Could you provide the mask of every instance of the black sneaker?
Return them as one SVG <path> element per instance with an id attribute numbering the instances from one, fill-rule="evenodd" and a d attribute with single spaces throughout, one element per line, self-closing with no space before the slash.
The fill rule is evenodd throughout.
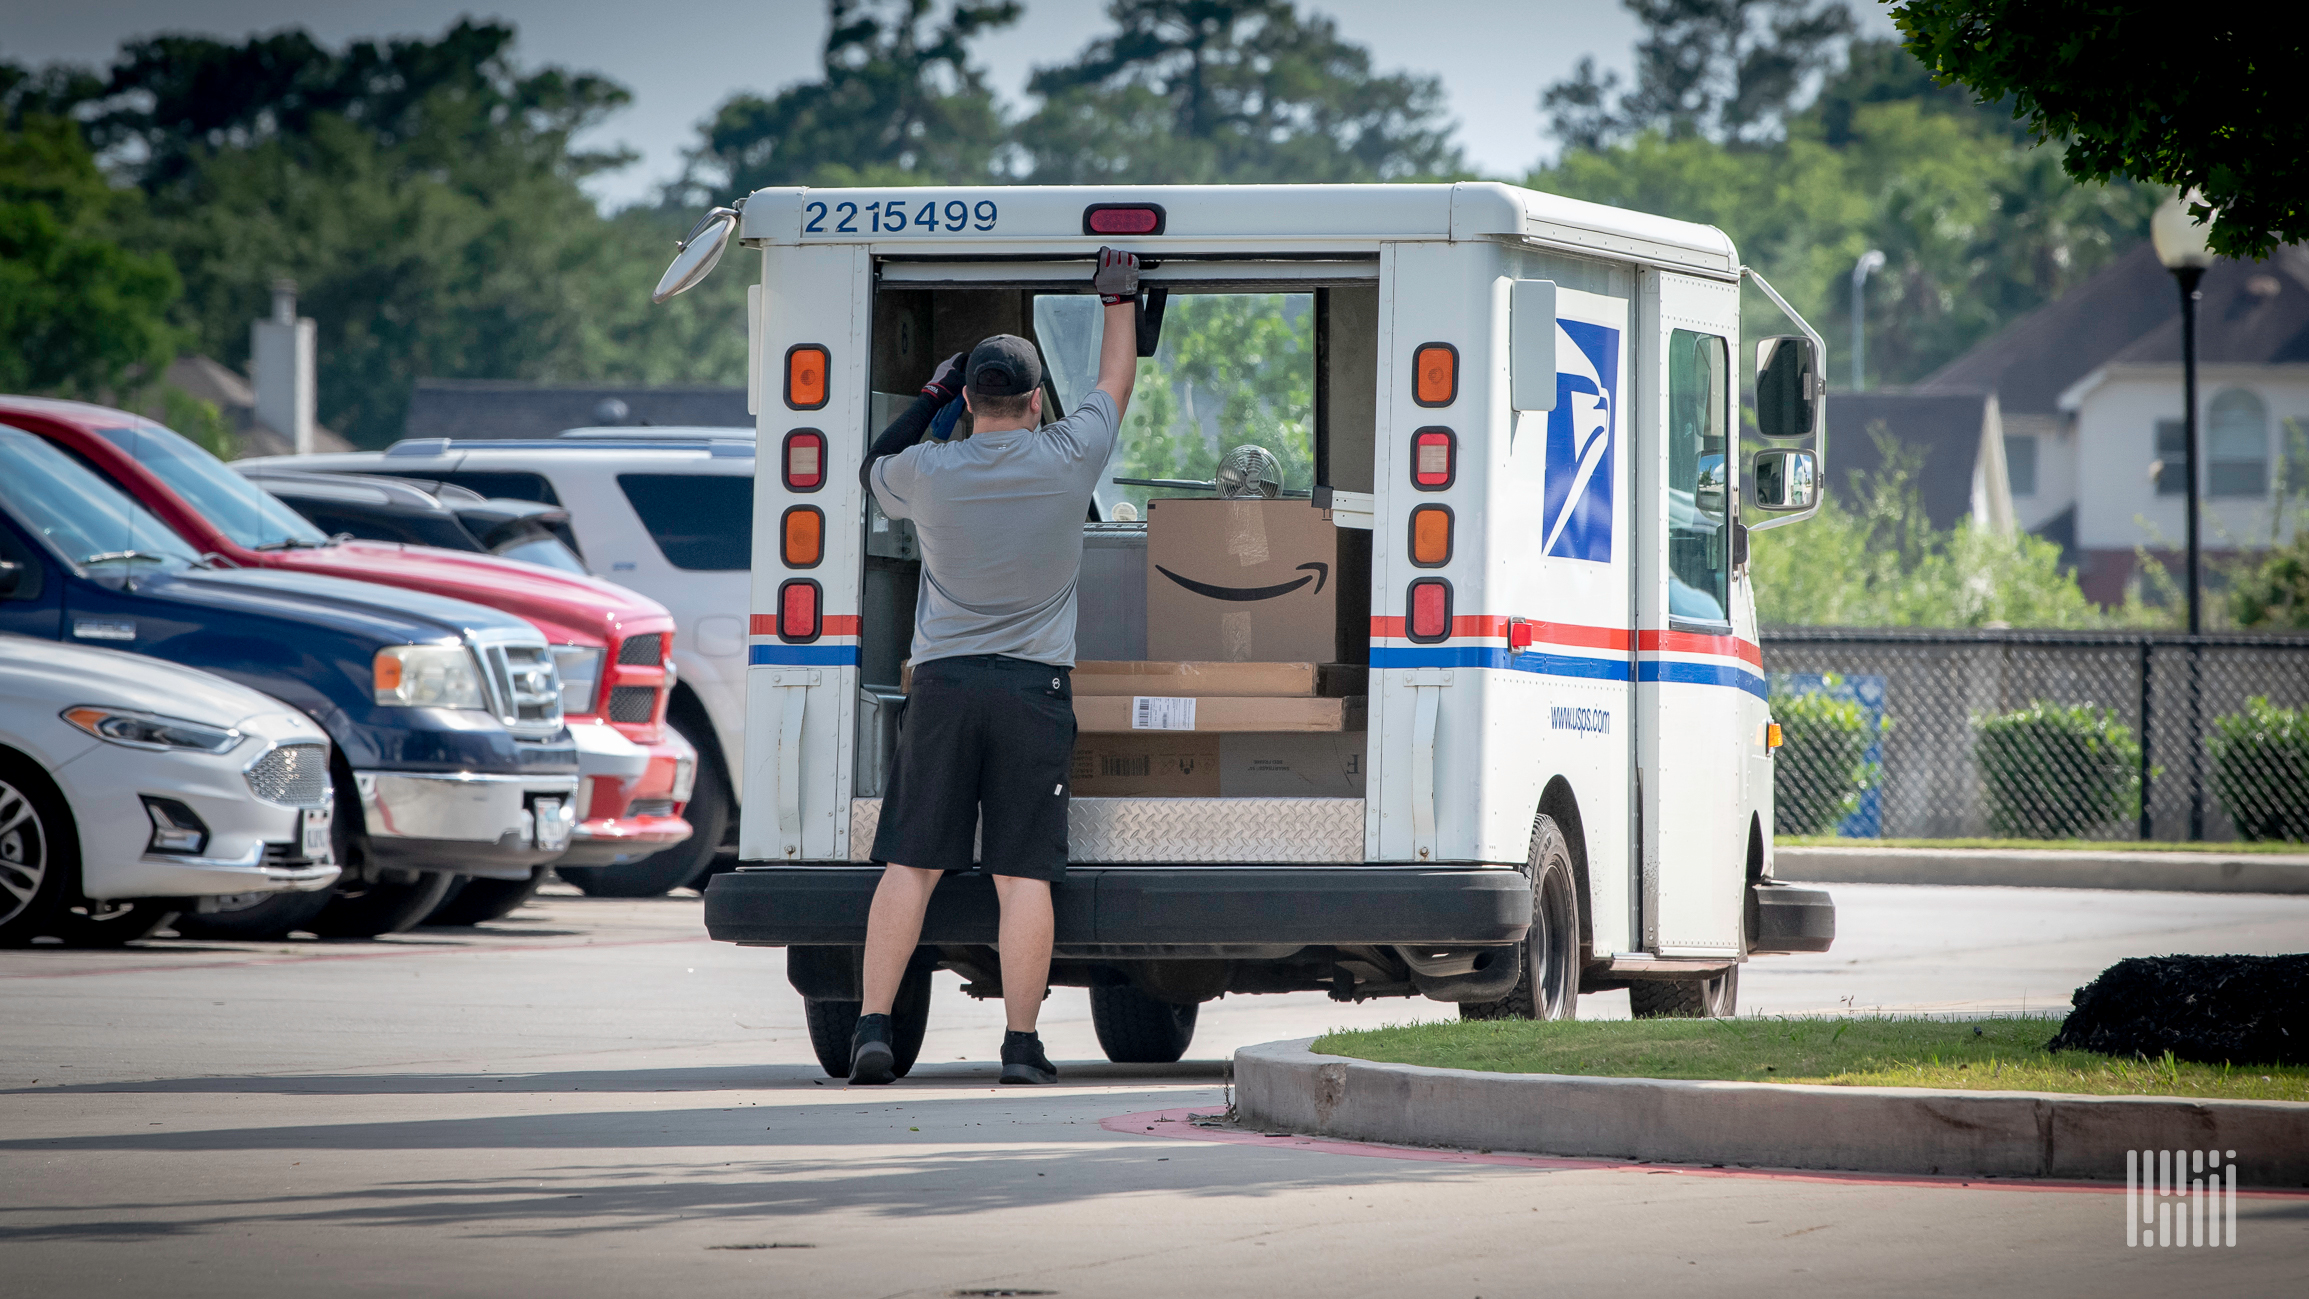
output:
<path id="1" fill-rule="evenodd" d="M 1057 1070 L 1049 1061 L 1037 1033 L 1008 1031 L 1001 1049 L 1002 1068 L 1000 1082 L 1006 1084 L 1047 1084 L 1056 1082 Z"/>
<path id="2" fill-rule="evenodd" d="M 853 1052 L 849 1082 L 854 1085 L 878 1085 L 892 1083 L 896 1079 L 895 1058 L 890 1017 L 884 1014 L 866 1014 L 859 1017 L 853 1036 Z"/>

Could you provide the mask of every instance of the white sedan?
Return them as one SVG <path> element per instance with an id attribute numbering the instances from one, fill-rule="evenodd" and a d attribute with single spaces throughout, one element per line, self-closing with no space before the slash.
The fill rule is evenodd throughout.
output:
<path id="1" fill-rule="evenodd" d="M 74 945 L 110 944 L 143 937 L 174 913 L 215 905 L 214 899 L 329 887 L 339 874 L 332 832 L 334 801 L 328 737 L 312 720 L 270 697 L 207 673 L 132 654 L 0 633 L 0 945 L 21 945 L 45 938 Z"/>

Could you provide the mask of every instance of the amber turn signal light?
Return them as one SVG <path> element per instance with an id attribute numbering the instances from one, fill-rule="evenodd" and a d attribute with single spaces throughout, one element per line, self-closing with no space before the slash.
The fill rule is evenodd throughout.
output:
<path id="1" fill-rule="evenodd" d="M 1450 508 L 1437 504 L 1417 506 L 1412 512 L 1410 541 L 1412 562 L 1417 566 L 1430 568 L 1443 566 L 1451 557 L 1453 541 L 1452 531 L 1453 520 Z"/>
<path id="2" fill-rule="evenodd" d="M 1776 750 L 1783 746 L 1784 741 L 1781 724 L 1774 722 L 1766 724 L 1766 746 L 1768 750 Z"/>
<path id="3" fill-rule="evenodd" d="M 823 556 L 824 516 L 815 506 L 794 506 L 784 512 L 781 530 L 781 551 L 784 564 L 791 568 L 809 568 L 817 566 Z"/>
<path id="4" fill-rule="evenodd" d="M 785 400 L 789 407 L 800 410 L 817 409 L 826 405 L 829 391 L 829 358 L 827 349 L 819 345 L 797 345 L 787 351 Z"/>
<path id="5" fill-rule="evenodd" d="M 1421 407 L 1439 407 L 1448 405 L 1456 398 L 1456 347 L 1446 343 L 1427 343 L 1417 348 L 1414 357 L 1414 399 Z"/>

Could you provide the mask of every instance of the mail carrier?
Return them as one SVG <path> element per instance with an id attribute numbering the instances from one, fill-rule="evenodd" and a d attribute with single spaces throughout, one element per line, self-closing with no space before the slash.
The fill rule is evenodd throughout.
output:
<path id="1" fill-rule="evenodd" d="M 1415 995 L 1459 1003 L 1466 1017 L 1570 1018 L 1579 993 L 1626 987 L 1638 1015 L 1731 1013 L 1739 964 L 1754 954 L 1826 950 L 1835 922 L 1827 895 L 1773 882 L 1773 726 L 1749 586 L 1748 534 L 1816 511 L 1825 445 L 1819 341 L 1717 230 L 1496 184 L 761 191 L 700 221 L 659 288 L 660 300 L 701 280 L 732 241 L 759 254 L 749 338 L 758 441 L 740 866 L 706 893 L 709 933 L 739 945 L 782 946 L 826 1067 L 846 1071 L 883 778 L 903 714 L 920 565 L 910 525 L 881 516 L 855 472 L 870 439 L 948 356 L 998 332 L 1031 338 L 1044 356 L 1046 412 L 1070 412 L 1094 383 L 1101 314 L 1088 280 L 1101 244 L 1142 257 L 1138 383 L 1124 432 L 1083 527 L 1069 877 L 1058 890 L 1054 983 L 1088 987 L 1102 1044 L 1117 1061 L 1175 1060 L 1188 1046 L 1198 1004 L 1227 993 L 1324 990 L 1340 1000 Z M 979 997 L 1000 991 L 991 883 L 976 873 L 940 885 L 897 1014 L 902 1048 L 919 1044 L 934 969 L 954 970 Z M 1743 284 L 1753 318 L 1792 320 L 1798 332 L 1742 345 Z"/>

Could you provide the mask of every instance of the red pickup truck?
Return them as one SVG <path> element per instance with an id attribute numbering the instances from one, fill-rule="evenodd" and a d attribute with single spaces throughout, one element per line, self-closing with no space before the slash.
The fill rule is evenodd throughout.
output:
<path id="1" fill-rule="evenodd" d="M 551 643 L 562 684 L 564 718 L 579 750 L 581 775 L 572 848 L 556 865 L 603 866 L 644 857 L 687 840 L 692 828 L 681 816 L 695 773 L 695 750 L 664 722 L 671 685 L 674 621 L 661 604 L 607 581 L 486 555 L 382 542 L 333 539 L 186 438 L 141 416 L 85 403 L 0 395 L 0 422 L 43 436 L 130 492 L 196 548 L 233 566 L 280 568 L 409 588 L 500 609 L 535 624 Z M 472 879 L 440 914 L 466 920 L 503 915 L 534 891 L 535 878 L 523 883 Z"/>

